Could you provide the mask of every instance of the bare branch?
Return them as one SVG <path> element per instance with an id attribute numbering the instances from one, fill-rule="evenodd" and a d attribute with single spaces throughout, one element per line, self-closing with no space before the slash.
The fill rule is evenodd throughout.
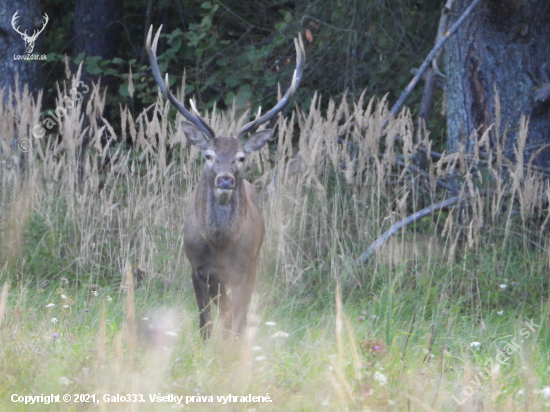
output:
<path id="1" fill-rule="evenodd" d="M 363 252 L 359 259 L 359 263 L 366 263 L 373 254 L 375 250 L 381 247 L 387 240 L 401 229 L 427 216 L 436 211 L 452 206 L 462 200 L 463 201 L 473 196 L 466 195 L 462 196 L 458 195 L 446 200 L 430 206 L 421 210 L 418 212 L 396 223 L 373 243 L 371 245 L 365 252 Z M 487 195 L 493 193 L 490 191 L 488 192 L 480 192 L 479 195 L 483 194 Z"/>
<path id="2" fill-rule="evenodd" d="M 430 52 L 422 64 L 413 78 L 403 92 L 400 97 L 390 110 L 391 114 L 395 117 L 407 98 L 418 83 L 423 74 L 430 64 L 438 52 L 449 38 L 456 32 L 461 25 L 471 13 L 481 0 L 473 0 L 473 1 L 463 14 L 443 36 Z"/>

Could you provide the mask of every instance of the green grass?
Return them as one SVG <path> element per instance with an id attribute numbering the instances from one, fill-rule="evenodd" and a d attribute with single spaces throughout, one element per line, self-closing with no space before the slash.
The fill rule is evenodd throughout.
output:
<path id="1" fill-rule="evenodd" d="M 388 134 L 402 133 L 403 147 L 391 146 L 394 137 L 381 141 L 380 130 L 387 108 L 383 102 L 348 106 L 345 101 L 325 115 L 315 108 L 296 116 L 298 121 L 278 120 L 276 153 L 266 148 L 249 156 L 247 174 L 260 193 L 267 232 L 246 333 L 238 340 L 223 341 L 218 326 L 211 342 L 201 342 L 189 265 L 181 249 L 184 212 L 201 167 L 198 151 L 182 146 L 182 136 L 170 128 L 166 110 L 142 116 L 136 124 L 122 108 L 128 122 L 121 127 L 135 144 L 130 150 L 120 136 L 112 136 L 111 148 L 102 146 L 110 132 L 98 123 L 102 96 L 94 89 L 85 108 L 77 105 L 61 135 L 35 143 L 20 167 L 20 153 L 0 152 L 0 277 L 6 291 L 0 294 L 0 411 L 158 411 L 178 409 L 172 402 L 151 403 L 149 395 L 211 396 L 214 402 L 194 402 L 183 409 L 246 411 L 536 411 L 549 409 L 550 373 L 549 282 L 548 183 L 533 172 L 503 173 L 462 153 L 446 155 L 420 174 L 394 161 L 411 159 L 418 148 L 412 139 L 413 123 L 406 111 L 387 125 Z M 364 266 L 356 262 L 363 251 L 395 222 L 451 195 L 432 183 L 439 179 L 449 184 L 451 174 L 458 191 L 470 196 L 466 201 L 405 228 L 386 243 Z M 27 405 L 10 400 L 14 393 L 23 396 L 77 394 L 95 395 L 94 401 Z M 22 131 L 31 129 L 37 108 L 27 95 L 18 106 L 0 106 Z M 357 126 L 347 135 L 353 150 L 333 142 L 342 114 L 353 115 Z M 273 402 L 218 403 L 216 396 L 267 395 Z M 106 403 L 104 395 L 142 394 L 144 403 Z M 231 120 L 213 112 L 204 116 L 217 128 L 228 131 Z M 94 137 L 84 153 L 75 150 L 84 132 Z M 0 135 L 8 149 L 14 133 L 1 124 Z M 85 132 L 78 116 L 86 118 L 90 126 Z M 300 133 L 297 148 L 291 146 L 296 133 Z M 494 192 L 477 195 L 486 186 Z"/>
<path id="2" fill-rule="evenodd" d="M 539 271 L 536 252 L 515 253 L 498 274 L 496 256 L 513 252 L 491 249 L 474 262 L 469 255 L 447 267 L 427 262 L 391 268 L 371 264 L 361 269 L 378 280 L 362 288 L 351 288 L 341 297 L 342 311 L 338 313 L 336 281 L 324 287 L 286 293 L 269 282 L 269 275 L 262 273 L 257 290 L 257 304 L 252 308 L 247 335 L 239 342 L 223 342 L 219 335 L 204 345 L 198 335 L 198 316 L 188 272 L 168 287 L 161 276 L 140 284 L 133 295 L 137 333 L 130 336 L 126 291 L 114 285 L 89 288 L 60 278 L 41 290 L 23 276 L 11 285 L 1 334 L 0 358 L 4 383 L 0 390 L 1 410 L 160 410 L 172 410 L 172 404 L 150 403 L 149 394 L 188 396 L 213 396 L 214 403 L 194 403 L 184 407 L 196 410 L 299 410 L 461 410 L 452 398 L 466 401 L 462 410 L 475 410 L 474 402 L 482 402 L 488 410 L 514 410 L 528 406 L 529 410 L 544 410 L 547 402 L 539 390 L 550 381 L 548 362 L 548 308 L 545 302 L 538 305 L 545 275 Z M 95 394 L 100 404 L 60 403 L 28 406 L 9 401 L 13 393 L 24 395 L 51 394 Z M 273 403 L 236 403 L 219 405 L 215 397 L 229 395 L 269 395 Z M 144 404 L 114 404 L 103 402 L 104 394 L 140 393 L 146 398 Z M 520 343 L 503 365 L 495 361 L 502 345 L 513 340 Z M 509 286 L 519 273 L 529 274 L 516 287 Z M 10 272 L 4 269 L 0 281 L 15 280 Z M 534 332 L 525 325 L 531 318 L 536 325 Z M 406 280 L 418 271 L 422 272 L 416 281 Z M 281 330 L 288 337 L 272 337 Z M 388 382 L 381 385 L 379 372 Z M 471 342 L 480 342 L 480 347 L 470 347 Z M 524 297 L 525 290 L 532 290 L 529 298 Z M 264 322 L 277 322 L 275 327 Z"/>

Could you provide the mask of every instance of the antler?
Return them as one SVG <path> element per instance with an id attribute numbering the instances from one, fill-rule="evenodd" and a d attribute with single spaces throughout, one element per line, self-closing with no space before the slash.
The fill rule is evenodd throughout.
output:
<path id="1" fill-rule="evenodd" d="M 246 133 L 256 128 L 262 124 L 268 121 L 286 107 L 291 97 L 295 92 L 298 87 L 302 77 L 305 61 L 305 51 L 301 36 L 299 33 L 298 39 L 294 39 L 296 51 L 296 69 L 295 69 L 291 85 L 285 94 L 277 104 L 269 111 L 262 116 L 244 126 L 237 134 L 237 138 L 239 138 Z"/>
<path id="2" fill-rule="evenodd" d="M 215 134 L 214 130 L 206 123 L 206 121 L 199 116 L 194 115 L 186 109 L 184 105 L 172 94 L 168 88 L 168 74 L 166 74 L 166 79 L 163 81 L 158 65 L 156 53 L 159 36 L 162 29 L 162 24 L 156 33 L 152 44 L 151 46 L 151 41 L 153 26 L 151 25 L 147 38 L 146 45 L 146 49 L 151 65 L 153 75 L 161 91 L 183 116 L 201 130 L 209 139 L 214 138 Z"/>

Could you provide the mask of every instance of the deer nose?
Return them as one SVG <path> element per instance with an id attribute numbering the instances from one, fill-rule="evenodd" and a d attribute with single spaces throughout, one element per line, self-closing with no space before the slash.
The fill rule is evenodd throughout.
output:
<path id="1" fill-rule="evenodd" d="M 233 176 L 229 174 L 219 174 L 216 179 L 216 186 L 220 189 L 234 189 L 235 185 L 235 180 Z"/>

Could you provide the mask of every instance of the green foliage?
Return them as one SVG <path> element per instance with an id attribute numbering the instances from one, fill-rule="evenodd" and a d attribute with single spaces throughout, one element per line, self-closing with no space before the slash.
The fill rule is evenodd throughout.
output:
<path id="1" fill-rule="evenodd" d="M 59 242 L 59 236 L 64 236 L 68 234 L 62 219 L 55 222 L 55 227 L 42 216 L 34 212 L 30 218 L 25 235 L 25 266 L 23 270 L 32 274 L 38 281 L 55 279 L 59 275 L 64 272 L 67 262 L 66 257 L 67 248 L 64 244 Z M 62 217 L 63 211 L 59 217 Z"/>
<path id="2" fill-rule="evenodd" d="M 181 75 L 186 72 L 186 96 L 195 96 L 202 111 L 216 106 L 224 110 L 235 102 L 238 110 L 273 107 L 277 99 L 277 84 L 287 88 L 295 65 L 294 37 L 301 33 L 306 46 L 307 67 L 295 101 L 307 111 L 314 90 L 337 99 L 348 90 L 348 98 L 354 99 L 366 88 L 369 94 L 381 95 L 390 94 L 390 101 L 396 99 L 411 78 L 410 70 L 418 66 L 433 44 L 441 3 L 433 0 L 419 4 L 392 0 L 359 2 L 355 0 L 327 1 L 308 3 L 274 0 L 260 1 L 252 11 L 247 3 L 231 0 L 226 2 L 212 1 L 186 3 L 183 15 L 174 3 L 160 2 L 151 20 L 156 30 L 162 15 L 163 29 L 159 44 L 158 55 L 161 72 L 169 73 L 172 90 L 181 84 Z M 47 90 L 55 92 L 54 82 L 63 79 L 64 53 L 75 56 L 71 61 L 74 65 L 84 59 L 86 73 L 93 78 L 102 77 L 109 86 L 108 103 L 113 117 L 117 117 L 119 104 L 130 106 L 135 115 L 155 101 L 157 87 L 151 75 L 147 59 L 141 47 L 144 43 L 144 13 L 147 1 L 124 2 L 125 32 L 121 42 L 118 57 L 108 61 L 96 56 L 83 56 L 71 48 L 71 34 L 72 14 L 63 9 L 53 0 L 45 0 L 44 8 L 58 13 L 55 31 L 45 39 L 46 49 L 50 52 L 46 66 L 48 70 Z M 438 93 L 431 123 L 436 132 L 431 136 L 444 136 L 443 117 L 438 113 L 442 100 Z M 422 90 L 420 85 L 407 102 L 416 114 Z M 131 65 L 134 94 L 130 97 L 127 84 Z"/>

